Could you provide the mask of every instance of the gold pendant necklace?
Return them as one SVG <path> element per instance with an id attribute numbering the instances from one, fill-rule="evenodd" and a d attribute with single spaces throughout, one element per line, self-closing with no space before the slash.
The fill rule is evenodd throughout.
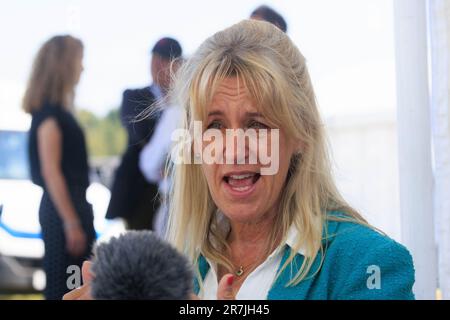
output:
<path id="1" fill-rule="evenodd" d="M 257 260 L 252 263 L 245 265 L 239 265 L 239 268 L 233 273 L 238 277 L 244 276 L 243 275 L 246 271 L 247 273 L 252 271 L 254 266 L 258 264 L 258 263 L 261 259 L 260 258 L 262 257 L 258 257 Z"/>
<path id="2" fill-rule="evenodd" d="M 244 273 L 243 266 L 240 266 L 238 270 L 235 272 L 236 276 L 240 277 Z"/>

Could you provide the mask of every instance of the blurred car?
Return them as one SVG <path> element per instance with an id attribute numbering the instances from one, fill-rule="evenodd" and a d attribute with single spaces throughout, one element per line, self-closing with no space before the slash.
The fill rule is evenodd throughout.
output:
<path id="1" fill-rule="evenodd" d="M 42 189 L 31 182 L 29 175 L 29 168 L 27 150 L 27 143 L 28 135 L 26 130 L 0 128 L 0 293 L 16 293 L 39 292 L 45 288 L 45 274 L 41 268 L 41 263 L 44 252 L 44 246 L 41 237 L 38 213 Z M 126 229 L 122 219 L 108 220 L 104 219 L 110 197 L 110 192 L 105 186 L 98 182 L 92 182 L 87 191 L 87 200 L 93 205 L 94 215 L 94 224 L 97 234 L 97 241 L 105 241 L 112 236 L 119 234 Z M 91 181 L 96 181 L 95 177 L 91 177 Z"/>

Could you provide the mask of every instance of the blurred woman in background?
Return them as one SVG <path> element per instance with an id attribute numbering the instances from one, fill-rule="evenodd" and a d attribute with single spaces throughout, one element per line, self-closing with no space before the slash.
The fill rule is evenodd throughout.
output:
<path id="1" fill-rule="evenodd" d="M 43 44 L 35 58 L 30 77 L 23 101 L 23 109 L 32 115 L 32 122 L 29 134 L 29 157 L 32 181 L 44 189 L 39 210 L 39 217 L 45 248 L 43 267 L 47 277 L 46 288 L 44 292 L 46 299 L 60 299 L 69 289 L 67 267 L 71 265 L 80 265 L 88 256 L 95 238 L 92 206 L 86 201 L 86 190 L 89 185 L 89 175 L 87 155 L 84 134 L 73 114 L 75 87 L 79 81 L 82 70 L 83 46 L 81 41 L 69 35 L 53 37 Z"/>

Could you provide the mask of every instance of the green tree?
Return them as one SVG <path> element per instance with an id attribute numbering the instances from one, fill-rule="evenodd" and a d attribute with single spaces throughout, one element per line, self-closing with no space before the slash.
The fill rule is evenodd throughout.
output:
<path id="1" fill-rule="evenodd" d="M 99 157 L 118 156 L 122 154 L 126 144 L 126 133 L 120 122 L 118 109 L 109 111 L 107 115 L 103 117 L 99 117 L 89 111 L 81 109 L 77 112 L 77 117 L 85 131 L 89 155 L 91 157 Z"/>

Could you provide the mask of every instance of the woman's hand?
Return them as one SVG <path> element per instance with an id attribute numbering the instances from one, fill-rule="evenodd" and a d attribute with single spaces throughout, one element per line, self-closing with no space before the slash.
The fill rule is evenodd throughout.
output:
<path id="1" fill-rule="evenodd" d="M 65 230 L 66 248 L 70 255 L 77 257 L 81 256 L 86 250 L 87 240 L 86 235 L 79 223 L 75 223 L 73 224 L 69 224 L 65 225 Z"/>
<path id="2" fill-rule="evenodd" d="M 225 274 L 220 281 L 218 285 L 217 298 L 219 300 L 235 300 L 235 295 L 233 287 L 234 277 L 234 275 L 229 273 L 230 274 Z"/>
<path id="3" fill-rule="evenodd" d="M 90 269 L 92 264 L 90 261 L 85 261 L 82 266 L 82 275 L 83 285 L 80 287 L 69 292 L 63 296 L 63 300 L 93 300 L 91 293 L 91 288 L 90 283 L 93 278 L 93 274 L 92 274 Z"/>
<path id="4" fill-rule="evenodd" d="M 234 277 L 232 274 L 227 274 L 223 276 L 218 285 L 217 298 L 219 300 L 235 300 L 235 296 L 233 287 Z M 193 294 L 191 294 L 190 299 L 193 300 L 200 300 L 200 299 L 197 295 Z"/>

